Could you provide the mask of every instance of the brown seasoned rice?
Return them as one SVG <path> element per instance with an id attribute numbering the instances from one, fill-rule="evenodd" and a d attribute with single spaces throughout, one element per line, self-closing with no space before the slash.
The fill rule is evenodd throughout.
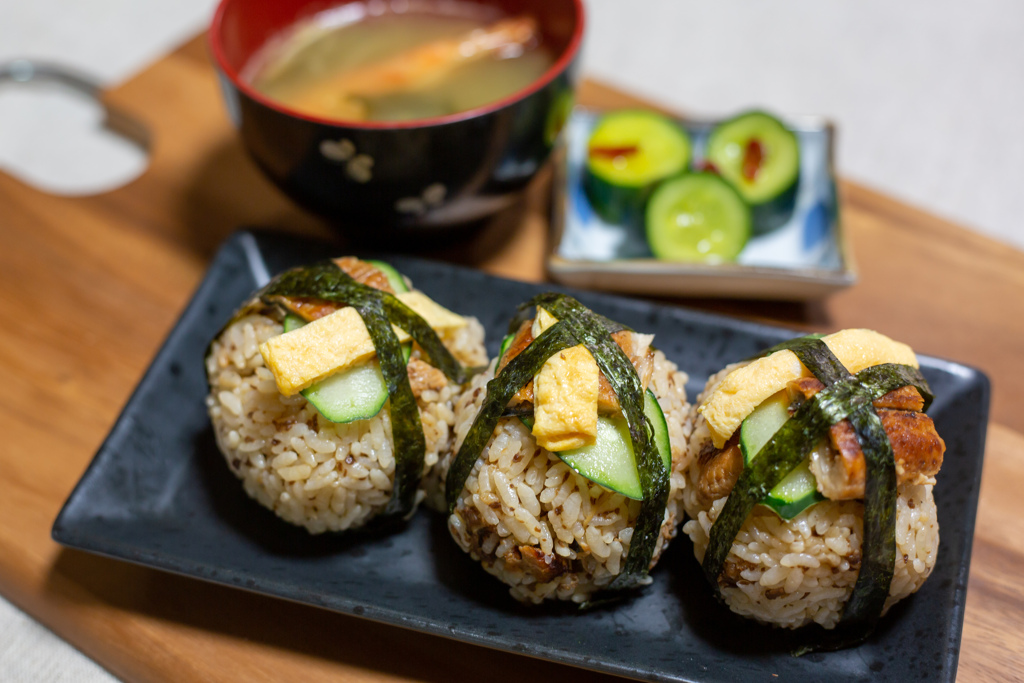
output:
<path id="1" fill-rule="evenodd" d="M 546 599 L 584 601 L 609 584 L 622 569 L 640 504 L 577 475 L 555 455 L 537 446 L 531 433 L 518 418 L 502 419 L 469 476 L 448 525 L 456 542 L 488 571 L 509 585 L 513 596 L 521 601 L 539 603 Z M 688 435 L 686 417 L 689 407 L 685 397 L 686 376 L 660 352 L 656 353 L 651 387 L 666 416 L 672 448 L 672 462 L 669 499 L 652 566 L 673 536 L 682 513 L 681 498 L 689 458 L 685 446 Z M 484 387 L 495 371 L 493 362 L 488 372 L 478 376 L 456 404 L 456 447 L 462 443 L 485 397 Z M 445 459 L 440 470 L 446 471 L 449 459 Z"/>
<path id="2" fill-rule="evenodd" d="M 388 404 L 374 418 L 341 425 L 327 420 L 302 396 L 282 397 L 258 349 L 260 343 L 282 332 L 282 326 L 267 316 L 252 314 L 232 323 L 213 343 L 205 364 L 211 389 L 206 402 L 218 444 L 232 472 L 240 478 L 248 495 L 289 522 L 304 526 L 311 534 L 360 527 L 384 509 L 391 496 L 395 464 Z M 417 399 L 426 440 L 425 468 L 429 471 L 450 448 L 455 408 L 462 388 L 450 382 L 440 391 L 426 391 Z M 441 338 L 447 347 L 464 364 L 479 365 L 486 362 L 482 326 L 472 317 L 468 326 Z"/>

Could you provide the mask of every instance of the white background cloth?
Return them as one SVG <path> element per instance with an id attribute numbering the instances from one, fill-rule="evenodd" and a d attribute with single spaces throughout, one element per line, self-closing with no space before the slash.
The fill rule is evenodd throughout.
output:
<path id="1" fill-rule="evenodd" d="M 1024 247 L 1019 195 L 1024 183 L 1024 138 L 1018 121 L 1024 109 L 1024 4 L 1014 0 L 905 0 L 899 4 L 882 0 L 778 0 L 772 1 L 588 0 L 589 18 L 583 64 L 585 72 L 694 115 L 724 116 L 754 105 L 784 114 L 823 114 L 839 126 L 838 165 L 841 174 L 1017 246 Z M 206 26 L 215 0 L 1 0 L 0 5 L 0 62 L 23 56 L 71 65 L 113 87 Z M 0 600 L 0 679 L 16 681 L 111 681 L 108 674 L 8 603 Z M 33 154 L 46 158 L 46 150 L 23 142 L 45 137 L 23 102 L 5 98 L 0 86 L 0 156 Z M 141 170 L 128 164 L 112 175 L 128 179 Z M 106 161 L 96 163 L 126 163 L 116 150 Z"/>
<path id="2" fill-rule="evenodd" d="M 823 114 L 839 123 L 838 165 L 845 176 L 1020 247 L 1024 247 L 1017 188 L 1024 186 L 1024 138 L 1017 122 L 1024 107 L 1024 4 L 1014 0 L 906 0 L 896 3 L 879 0 L 776 0 L 771 2 L 667 0 L 587 0 L 590 22 L 584 56 L 585 72 L 699 116 L 723 116 L 754 105 L 785 114 Z M 73 65 L 114 86 L 205 26 L 215 0 L 1 0 L 0 5 L 0 61 L 17 57 L 38 57 Z M 0 166 L 7 146 L 20 144 L 19 155 L 31 146 L 25 140 L 46 140 L 42 121 L 37 136 L 26 130 L 35 118 L 10 110 L 0 96 Z M 128 166 L 121 174 L 126 179 L 141 171 Z"/>
<path id="3" fill-rule="evenodd" d="M 946 0 L 848 0 L 824 3 L 819 0 L 681 2 L 677 0 L 593 0 L 585 66 L 589 72 L 689 112 L 719 116 L 755 105 L 784 114 L 822 114 L 838 123 L 838 165 L 840 174 L 1020 247 L 1024 247 L 1024 220 L 1020 212 L 1019 188 L 1024 187 L 1024 139 L 1019 122 L 1024 106 L 1024 4 L 1016 0 L 977 0 L 969 3 Z"/>

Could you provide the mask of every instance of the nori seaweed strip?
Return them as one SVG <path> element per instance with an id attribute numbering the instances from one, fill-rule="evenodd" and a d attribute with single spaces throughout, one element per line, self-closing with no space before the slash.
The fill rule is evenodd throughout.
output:
<path id="1" fill-rule="evenodd" d="M 458 452 L 452 461 L 447 474 L 445 486 L 446 497 L 449 513 L 453 512 L 459 496 L 471 471 L 512 397 L 535 376 L 550 356 L 580 343 L 562 322 L 548 328 L 507 364 L 498 375 L 487 383 L 487 395 Z"/>
<path id="2" fill-rule="evenodd" d="M 857 376 L 858 382 L 871 394 L 872 399 L 876 399 L 890 392 L 905 386 L 912 386 L 920 392 L 924 400 L 923 412 L 929 408 L 934 398 L 929 385 L 918 368 L 912 366 L 892 363 L 887 363 L 863 369 Z"/>
<path id="3" fill-rule="evenodd" d="M 819 333 L 812 333 L 803 336 L 790 339 L 779 343 L 762 351 L 746 360 L 755 360 L 759 358 L 764 357 L 781 350 L 791 349 L 795 346 L 803 344 L 806 340 L 813 339 L 820 339 L 826 335 Z"/>
<path id="4" fill-rule="evenodd" d="M 817 379 L 827 386 L 844 381 L 851 381 L 855 378 L 842 364 L 820 338 L 804 338 L 799 342 L 788 347 L 799 359 L 804 366 L 814 374 Z"/>
<path id="5" fill-rule="evenodd" d="M 416 492 L 423 473 L 426 444 L 418 407 L 409 381 L 406 363 L 397 336 L 385 311 L 385 306 L 379 297 L 368 294 L 350 302 L 359 312 L 366 325 L 374 344 L 391 403 L 391 421 L 395 458 L 395 468 L 392 496 L 383 512 L 385 516 L 405 516 L 414 509 Z"/>
<path id="6" fill-rule="evenodd" d="M 344 305 L 350 305 L 349 298 L 362 291 L 366 296 L 383 301 L 383 310 L 392 323 L 406 332 L 418 343 L 432 364 L 453 381 L 460 384 L 466 382 L 472 372 L 463 367 L 444 346 L 437 334 L 426 321 L 392 294 L 357 282 L 345 273 L 332 261 L 325 261 L 307 267 L 286 271 L 275 278 L 258 295 L 272 305 L 274 296 L 302 296 L 320 299 Z"/>
<path id="7" fill-rule="evenodd" d="M 521 317 L 523 312 L 527 312 L 531 307 L 539 306 L 544 308 L 557 317 L 562 318 L 552 310 L 551 306 L 558 306 L 559 302 L 568 301 L 572 302 L 581 310 L 587 311 L 593 321 L 599 323 L 610 335 L 620 331 L 633 331 L 631 328 L 597 313 L 584 306 L 573 298 L 566 295 L 554 292 L 547 292 L 536 296 L 527 302 L 519 306 L 520 313 L 517 318 Z"/>
<path id="8" fill-rule="evenodd" d="M 808 339 L 790 348 L 823 384 L 835 386 L 842 381 L 855 388 L 846 412 L 862 450 L 866 464 L 862 551 L 863 561 L 851 594 L 843 610 L 840 622 L 844 624 L 859 624 L 871 628 L 880 615 L 889 591 L 895 564 L 896 473 L 893 450 L 880 419 L 871 405 L 872 400 L 895 388 L 916 382 L 904 381 L 899 374 L 911 375 L 906 365 L 901 373 L 897 364 L 887 364 L 885 368 L 863 375 L 871 386 L 865 387 L 860 376 L 855 380 L 822 340 Z M 870 389 L 884 390 L 888 384 L 892 387 L 877 394 Z"/>
<path id="9" fill-rule="evenodd" d="M 355 308 L 365 323 L 376 352 L 391 401 L 391 418 L 395 457 L 395 468 L 392 495 L 383 514 L 404 516 L 412 510 L 418 485 L 422 475 L 426 445 L 418 409 L 411 387 L 401 346 L 385 311 L 384 292 L 357 282 L 328 260 L 306 268 L 288 271 L 275 278 L 259 295 L 265 300 L 275 296 L 308 296 Z"/>
<path id="10" fill-rule="evenodd" d="M 547 294 L 535 298 L 529 303 L 541 306 L 569 327 L 577 338 L 583 341 L 607 379 L 618 399 L 630 433 L 643 497 L 627 555 L 621 571 L 608 588 L 616 590 L 630 588 L 643 581 L 648 572 L 662 524 L 669 491 L 669 475 L 654 443 L 652 428 L 643 410 L 644 391 L 634 366 L 620 347 L 612 340 L 606 323 L 612 322 L 588 309 L 571 297 L 555 294 Z"/>
<path id="11" fill-rule="evenodd" d="M 522 304 L 517 308 L 517 312 L 510 320 L 506 336 L 513 336 L 516 334 L 523 323 L 529 320 L 533 317 L 530 312 L 528 304 Z"/>
<path id="12" fill-rule="evenodd" d="M 865 490 L 862 551 L 862 563 L 853 589 L 845 605 L 839 622 L 834 630 L 825 634 L 821 641 L 799 647 L 793 653 L 795 657 L 812 652 L 833 651 L 859 645 L 869 637 L 889 595 L 896 557 L 895 525 L 896 517 L 897 482 L 892 448 L 881 422 L 874 410 L 855 410 L 849 417 L 861 446 L 866 462 Z M 888 393 L 889 389 L 874 393 L 876 397 Z M 916 370 L 912 366 L 896 366 Z"/>
<path id="13" fill-rule="evenodd" d="M 417 342 L 434 367 L 442 371 L 449 379 L 458 384 L 462 384 L 469 380 L 469 372 L 452 355 L 443 344 L 437 334 L 424 319 L 390 293 L 381 292 L 384 311 L 392 323 L 406 332 Z"/>
<path id="14" fill-rule="evenodd" d="M 889 591 L 894 572 L 896 549 L 895 531 L 897 484 L 893 449 L 876 412 L 870 408 L 855 410 L 849 416 L 864 455 L 866 467 L 862 551 L 862 563 L 852 592 L 844 607 L 840 620 L 841 624 L 860 624 L 870 629 L 880 616 Z"/>

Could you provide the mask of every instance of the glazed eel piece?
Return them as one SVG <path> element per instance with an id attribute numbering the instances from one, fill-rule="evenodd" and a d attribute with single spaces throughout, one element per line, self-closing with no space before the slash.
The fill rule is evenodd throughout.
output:
<path id="1" fill-rule="evenodd" d="M 923 413 L 924 400 L 917 388 L 906 386 L 890 392 L 873 401 L 885 432 L 891 442 L 895 458 L 898 484 L 934 484 L 933 478 L 941 468 L 946 445 L 935 429 L 933 420 Z M 829 428 L 829 449 L 818 448 L 812 453 L 810 467 L 817 480 L 819 492 L 833 501 L 864 498 L 866 466 L 863 452 L 849 420 L 844 420 Z M 699 456 L 701 474 L 698 485 L 698 493 L 704 505 L 726 495 L 732 490 L 744 467 L 744 460 L 739 447 L 739 430 L 721 449 L 706 448 Z M 825 387 L 816 377 L 804 377 L 789 383 L 787 389 L 791 397 L 790 413 Z"/>

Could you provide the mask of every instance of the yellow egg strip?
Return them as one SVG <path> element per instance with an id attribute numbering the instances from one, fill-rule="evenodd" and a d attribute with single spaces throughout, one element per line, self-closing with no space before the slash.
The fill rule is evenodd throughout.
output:
<path id="1" fill-rule="evenodd" d="M 534 378 L 534 424 L 532 432 L 539 446 L 553 452 L 573 449 L 595 443 L 597 433 L 599 370 L 596 361 L 584 346 L 580 345 L 563 350 L 548 359 Z M 535 337 L 558 321 L 543 309 L 539 308 L 533 331 Z"/>
<path id="2" fill-rule="evenodd" d="M 464 327 L 468 324 L 466 318 L 453 312 L 434 301 L 422 292 L 417 290 L 395 293 L 396 298 L 420 316 L 436 331 L 451 330 Z M 404 332 L 395 327 L 397 334 L 404 335 Z M 404 343 L 408 338 L 407 334 L 405 339 L 399 339 Z"/>
<path id="3" fill-rule="evenodd" d="M 791 350 L 782 350 L 752 362 L 730 373 L 706 399 L 698 409 L 707 422 L 715 448 L 722 448 L 745 418 L 766 399 L 785 388 L 790 381 L 811 375 Z M 837 358 L 850 372 L 855 374 L 868 367 L 885 363 L 897 363 L 918 367 L 918 361 L 911 347 L 872 330 L 862 329 L 850 329 L 837 332 L 822 339 Z"/>
<path id="4" fill-rule="evenodd" d="M 376 355 L 372 339 L 360 315 L 354 308 L 345 307 L 292 331 L 272 338 L 260 345 L 259 349 L 267 366 L 274 375 L 278 389 L 284 396 L 290 396 L 345 368 L 365 362 Z M 421 317 L 434 329 L 438 331 L 456 329 L 467 324 L 465 319 L 439 305 L 420 291 L 396 293 L 396 297 Z M 400 343 L 408 342 L 411 338 L 405 331 L 393 326 Z"/>

